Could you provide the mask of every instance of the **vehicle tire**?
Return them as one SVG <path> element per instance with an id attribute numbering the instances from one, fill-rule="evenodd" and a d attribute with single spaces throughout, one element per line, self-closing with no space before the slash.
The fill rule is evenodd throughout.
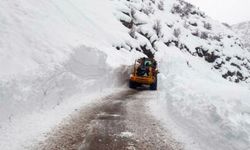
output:
<path id="1" fill-rule="evenodd" d="M 132 89 L 136 89 L 137 87 L 137 83 L 134 82 L 130 80 L 129 83 L 129 87 Z"/>
<path id="2" fill-rule="evenodd" d="M 150 85 L 150 90 L 157 90 L 157 77 L 154 83 Z"/>

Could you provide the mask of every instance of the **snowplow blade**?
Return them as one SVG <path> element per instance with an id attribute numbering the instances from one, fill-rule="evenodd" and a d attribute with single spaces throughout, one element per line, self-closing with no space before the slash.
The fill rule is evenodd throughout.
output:
<path id="1" fill-rule="evenodd" d="M 150 85 L 154 83 L 155 79 L 154 77 L 146 77 L 136 76 L 132 75 L 130 78 L 131 81 L 137 83 L 143 84 Z"/>

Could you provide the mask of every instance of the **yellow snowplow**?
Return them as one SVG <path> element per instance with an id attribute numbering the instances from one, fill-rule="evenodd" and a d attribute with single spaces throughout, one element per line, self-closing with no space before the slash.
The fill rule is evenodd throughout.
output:
<path id="1" fill-rule="evenodd" d="M 153 59 L 146 58 L 143 58 L 136 60 L 131 73 L 129 83 L 129 87 L 135 89 L 140 86 L 143 85 L 149 85 L 151 91 L 152 90 L 157 90 L 157 73 L 158 75 L 157 65 L 156 61 Z"/>

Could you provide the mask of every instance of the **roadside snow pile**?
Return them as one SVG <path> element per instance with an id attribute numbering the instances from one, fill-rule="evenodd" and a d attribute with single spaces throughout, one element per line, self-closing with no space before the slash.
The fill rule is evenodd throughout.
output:
<path id="1" fill-rule="evenodd" d="M 125 27 L 127 27 L 127 32 L 136 42 L 131 43 L 127 41 L 126 45 L 116 45 L 117 49 L 137 50 L 143 52 L 149 56 L 158 51 L 157 44 L 162 43 L 168 46 L 175 45 L 178 49 L 195 57 L 200 57 L 206 62 L 210 64 L 210 68 L 220 73 L 222 77 L 234 82 L 248 81 L 250 74 L 250 55 L 234 32 L 223 24 L 213 20 L 207 16 L 201 11 L 194 6 L 182 0 L 170 0 L 166 1 L 162 0 L 132 0 L 128 1 L 124 0 L 113 0 L 117 7 L 116 17 L 120 20 Z"/>
<path id="2" fill-rule="evenodd" d="M 246 22 L 243 22 L 232 26 L 233 31 L 234 31 L 241 37 L 244 42 L 245 47 L 250 51 L 250 21 Z"/>
<path id="3" fill-rule="evenodd" d="M 250 148 L 250 90 L 248 85 L 231 83 L 218 76 L 218 74 L 211 70 L 208 64 L 196 57 L 194 57 L 178 51 L 176 47 L 172 46 L 167 48 L 164 44 L 160 46 L 167 49 L 158 52 L 156 57 L 160 60 L 159 67 L 161 74 L 159 74 L 159 86 L 158 99 L 149 103 L 151 110 L 156 117 L 166 125 L 166 126 L 179 141 L 184 143 L 186 149 L 189 150 L 234 150 L 238 149 L 241 150 Z"/>
<path id="4" fill-rule="evenodd" d="M 13 1 L 0 1 L 0 110 L 0 149 L 24 149 L 26 142 L 39 137 L 45 132 L 58 123 L 75 109 L 91 102 L 84 98 L 90 95 L 96 95 L 97 97 L 103 93 L 108 89 L 112 89 L 123 86 L 128 76 L 128 69 L 125 65 L 133 63 L 134 59 L 144 55 L 138 51 L 130 52 L 122 50 L 118 51 L 112 45 L 122 43 L 124 39 L 133 39 L 126 34 L 126 29 L 113 15 L 114 7 L 110 0 L 105 0 L 100 1 L 94 0 L 48 0 L 26 1 L 17 0 Z"/>
<path id="5" fill-rule="evenodd" d="M 45 72 L 42 74 L 36 74 L 34 71 L 33 75 L 26 76 L 22 76 L 18 78 L 11 80 L 1 82 L 1 105 L 0 114 L 1 112 L 0 121 L 6 121 L 11 120 L 12 117 L 20 117 L 25 114 L 29 114 L 30 112 L 42 110 L 49 110 L 53 108 L 61 103 L 68 98 L 76 93 L 83 91 L 87 93 L 96 92 L 106 88 L 115 86 L 124 84 L 125 81 L 128 74 L 126 66 L 115 69 L 113 69 L 106 64 L 107 55 L 101 51 L 83 46 L 82 46 L 74 50 L 74 52 L 66 62 L 62 64 L 65 67 L 58 67 L 54 70 L 49 72 Z"/>
<path id="6" fill-rule="evenodd" d="M 128 73 L 127 67 L 120 67 L 115 69 L 110 67 L 106 64 L 107 55 L 104 53 L 97 50 L 82 46 L 80 46 L 72 55 L 68 61 L 63 64 L 66 67 L 59 68 L 54 72 L 47 72 L 43 75 L 39 76 L 29 76 L 29 78 L 20 78 L 9 82 L 3 85 L 9 85 L 7 86 L 1 87 L 1 99 L 6 101 L 1 101 L 0 111 L 1 115 L 0 144 L 1 149 L 24 149 L 23 146 L 32 145 L 34 141 L 37 142 L 42 138 L 42 134 L 58 123 L 70 114 L 81 107 L 90 103 L 93 99 L 98 98 L 108 92 L 108 88 L 112 89 L 123 86 L 127 79 Z"/>

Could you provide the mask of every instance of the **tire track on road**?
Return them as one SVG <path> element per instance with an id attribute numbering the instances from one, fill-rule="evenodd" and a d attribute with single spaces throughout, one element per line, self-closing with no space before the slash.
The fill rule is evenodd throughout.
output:
<path id="1" fill-rule="evenodd" d="M 69 150 L 177 150 L 182 149 L 179 143 L 172 138 L 165 129 L 161 127 L 160 123 L 153 118 L 147 111 L 145 104 L 150 100 L 154 99 L 156 92 L 148 91 L 127 90 L 105 97 L 101 103 L 97 103 L 88 108 L 84 108 L 76 115 L 72 117 L 70 121 L 64 123 L 52 132 L 44 142 L 40 144 L 38 149 L 49 150 L 56 150 L 60 149 Z"/>

